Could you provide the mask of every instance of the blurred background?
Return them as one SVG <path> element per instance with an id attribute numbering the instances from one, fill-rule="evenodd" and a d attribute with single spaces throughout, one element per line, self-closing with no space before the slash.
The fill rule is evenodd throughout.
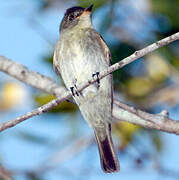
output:
<path id="1" fill-rule="evenodd" d="M 114 180 L 119 179 L 128 180 L 143 179 L 147 180 L 172 179 L 179 179 L 179 158 L 178 154 L 179 138 L 175 135 L 147 129 L 127 123 L 120 122 L 113 124 L 113 135 L 121 166 L 121 171 L 116 174 L 104 174 L 101 169 L 97 148 L 92 131 L 83 119 L 76 106 L 68 102 L 64 102 L 49 112 L 28 120 L 0 134 L 0 180 L 56 180 L 63 179 L 86 180 L 107 179 Z M 59 26 L 66 9 L 73 6 L 79 6 L 86 7 L 94 3 L 92 19 L 95 29 L 100 32 L 112 51 L 112 63 L 117 62 L 130 55 L 134 52 L 156 41 L 179 31 L 179 0 L 173 0 L 98 0 L 9 0 L 0 0 L 0 54 L 26 66 L 31 70 L 39 72 L 56 80 L 59 84 L 63 84 L 53 71 L 52 62 L 52 55 L 59 36 Z M 168 109 L 171 119 L 179 119 L 179 42 L 175 42 L 157 50 L 113 73 L 115 90 L 115 97 L 126 103 L 151 113 L 158 113 L 163 109 Z M 7 75 L 0 72 L 0 123 L 13 119 L 53 99 L 54 97 L 22 83 Z"/>

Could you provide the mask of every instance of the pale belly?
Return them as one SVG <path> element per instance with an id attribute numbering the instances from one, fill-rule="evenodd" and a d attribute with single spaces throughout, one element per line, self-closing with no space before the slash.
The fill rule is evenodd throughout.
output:
<path id="1" fill-rule="evenodd" d="M 94 48 L 90 48 L 86 49 L 84 44 L 76 43 L 72 41 L 70 45 L 68 43 L 67 47 L 69 48 L 65 48 L 66 46 L 65 44 L 61 49 L 59 54 L 61 58 L 60 65 L 60 72 L 65 84 L 68 89 L 76 84 L 77 88 L 79 84 L 87 82 L 89 82 L 87 81 L 93 77 L 91 76 L 97 72 L 99 72 L 99 73 L 108 68 L 108 66 L 109 66 L 101 53 Z M 86 89 L 93 91 L 97 91 L 96 87 L 98 87 L 94 84 L 95 85 L 89 86 L 91 87 Z M 103 79 L 101 84 L 105 83 L 105 79 L 109 79 L 109 77 Z M 110 84 L 107 85 L 110 86 Z"/>

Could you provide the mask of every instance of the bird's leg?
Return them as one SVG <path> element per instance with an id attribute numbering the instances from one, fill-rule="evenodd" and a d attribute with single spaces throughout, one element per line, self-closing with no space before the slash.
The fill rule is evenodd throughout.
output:
<path id="1" fill-rule="evenodd" d="M 76 95 L 79 96 L 80 92 L 79 93 L 76 85 L 76 83 L 74 86 L 76 90 L 75 91 Z"/>
<path id="2" fill-rule="evenodd" d="M 75 96 L 74 87 L 70 87 L 70 89 L 72 93 L 73 96 Z"/>
<path id="3" fill-rule="evenodd" d="M 77 80 L 76 78 L 73 82 L 74 86 L 70 87 L 70 89 L 72 93 L 73 96 L 77 96 L 82 95 L 82 93 L 78 91 L 77 84 L 76 86 Z"/>
<path id="4" fill-rule="evenodd" d="M 95 73 L 93 73 L 92 76 L 94 79 L 96 75 L 96 78 L 97 82 L 96 80 L 98 88 L 100 87 L 100 83 L 99 74 L 101 73 L 97 72 Z"/>
<path id="5" fill-rule="evenodd" d="M 70 89 L 72 93 L 72 94 L 75 98 L 76 95 L 79 96 L 79 91 L 78 93 L 77 86 L 75 84 L 74 87 L 70 87 Z"/>

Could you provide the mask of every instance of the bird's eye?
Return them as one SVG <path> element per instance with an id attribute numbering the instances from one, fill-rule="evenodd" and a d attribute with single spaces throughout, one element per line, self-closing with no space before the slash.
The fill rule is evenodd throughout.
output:
<path id="1" fill-rule="evenodd" d="M 72 21 L 74 19 L 74 15 L 73 14 L 69 16 L 69 20 Z"/>

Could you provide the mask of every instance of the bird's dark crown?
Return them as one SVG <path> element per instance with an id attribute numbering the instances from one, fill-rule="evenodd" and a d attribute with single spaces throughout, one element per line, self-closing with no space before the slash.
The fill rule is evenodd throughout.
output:
<path id="1" fill-rule="evenodd" d="M 86 9 L 78 6 L 76 6 L 71 8 L 70 8 L 66 10 L 65 16 L 69 16 L 71 14 L 79 14 L 79 15 Z"/>

